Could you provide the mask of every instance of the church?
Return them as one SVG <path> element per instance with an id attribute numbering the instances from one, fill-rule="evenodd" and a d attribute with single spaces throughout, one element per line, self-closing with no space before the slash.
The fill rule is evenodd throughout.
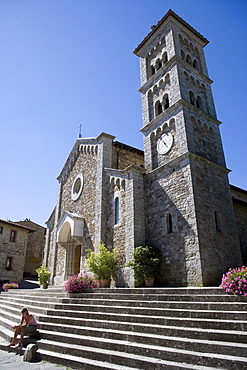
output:
<path id="1" fill-rule="evenodd" d="M 211 88 L 212 80 L 209 78 L 203 49 L 209 41 L 170 9 L 135 49 L 134 54 L 140 58 L 142 109 L 143 125 L 141 129 L 144 141 L 144 151 L 116 141 L 114 136 L 101 132 L 97 137 L 77 139 L 58 178 L 58 191 L 56 205 L 47 222 L 46 242 L 43 262 L 51 271 L 51 282 L 56 285 L 62 284 L 67 277 L 88 270 L 86 255 L 88 250 L 96 250 L 102 241 L 109 248 L 117 246 L 122 260 L 115 280 L 115 286 L 130 287 L 135 285 L 133 270 L 125 265 L 130 261 L 135 247 L 149 243 L 158 247 L 162 253 L 162 268 L 156 284 L 160 286 L 208 286 L 219 285 L 223 274 L 231 267 L 236 267 L 247 263 L 247 191 L 230 185 L 219 129 L 221 123 L 217 118 Z"/>

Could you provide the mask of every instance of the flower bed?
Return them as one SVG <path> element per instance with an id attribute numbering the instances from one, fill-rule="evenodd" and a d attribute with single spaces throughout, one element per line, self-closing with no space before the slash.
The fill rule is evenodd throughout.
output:
<path id="1" fill-rule="evenodd" d="M 7 290 L 11 289 L 15 289 L 19 288 L 19 285 L 16 283 L 7 283 L 3 284 L 3 289 L 7 291 Z"/>
<path id="2" fill-rule="evenodd" d="M 239 295 L 243 295 L 247 296 L 247 267 L 243 266 L 238 268 L 232 269 L 231 267 L 227 273 L 223 275 L 222 280 L 220 287 L 224 289 L 227 293 Z"/>
<path id="3" fill-rule="evenodd" d="M 66 280 L 64 284 L 65 290 L 69 293 L 78 293 L 82 292 L 86 289 L 90 289 L 99 287 L 99 282 L 96 278 L 85 273 L 81 273 L 70 277 Z"/>

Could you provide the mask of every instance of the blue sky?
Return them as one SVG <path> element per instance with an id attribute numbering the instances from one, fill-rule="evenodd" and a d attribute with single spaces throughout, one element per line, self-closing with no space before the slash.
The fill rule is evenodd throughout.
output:
<path id="1" fill-rule="evenodd" d="M 228 168 L 232 170 L 229 176 L 232 185 L 247 189 L 246 161 L 247 157 L 246 87 L 247 83 L 247 1 L 243 0 L 54 0 L 0 0 L 0 137 L 1 178 L 0 185 L 0 218 L 15 221 L 27 218 L 44 226 L 56 202 L 57 178 L 78 135 L 81 123 L 83 137 L 92 137 L 104 132 L 115 135 L 117 140 L 143 150 L 141 111 L 139 60 L 132 52 L 150 31 L 150 25 L 155 25 L 170 8 L 210 41 L 205 50 L 209 75 L 214 82 L 212 87 L 218 119 L 222 122 L 221 133 Z"/>

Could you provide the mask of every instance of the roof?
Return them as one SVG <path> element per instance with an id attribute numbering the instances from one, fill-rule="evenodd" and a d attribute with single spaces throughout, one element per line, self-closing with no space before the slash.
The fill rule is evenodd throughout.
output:
<path id="1" fill-rule="evenodd" d="M 237 187 L 233 185 L 230 185 L 230 188 L 233 188 L 231 189 L 242 193 L 246 195 L 247 195 L 247 190 Z"/>
<path id="2" fill-rule="evenodd" d="M 129 151 L 134 152 L 142 156 L 144 155 L 144 154 L 143 150 L 138 149 L 134 147 L 132 147 L 126 144 L 116 141 L 115 142 L 114 140 L 113 145 L 118 147 L 119 148 L 124 149 Z"/>
<path id="3" fill-rule="evenodd" d="M 209 42 L 209 41 L 191 26 L 174 12 L 170 9 L 158 23 L 154 27 L 153 26 L 151 31 L 137 47 L 134 51 L 134 54 L 138 55 L 138 52 L 141 48 L 148 40 L 159 28 L 168 18 L 170 16 L 171 16 L 179 22 L 196 36 L 203 41 L 205 47 Z"/>
<path id="4" fill-rule="evenodd" d="M 44 229 L 44 230 L 47 229 L 43 226 L 34 222 L 29 219 L 26 219 L 22 221 L 15 222 L 16 224 L 23 225 L 23 227 L 26 223 L 28 225 L 29 223 L 29 226 L 25 226 L 31 228 L 32 228 L 32 225 L 34 230 L 35 226 L 37 226 Z"/>
<path id="5" fill-rule="evenodd" d="M 8 225 L 13 226 L 27 230 L 29 233 L 32 232 L 36 231 L 32 228 L 25 226 L 19 224 L 11 221 L 7 221 L 0 219 L 0 223 L 3 223 Z"/>

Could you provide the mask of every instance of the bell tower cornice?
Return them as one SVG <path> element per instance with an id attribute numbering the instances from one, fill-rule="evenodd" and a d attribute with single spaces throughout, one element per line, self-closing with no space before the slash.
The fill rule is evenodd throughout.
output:
<path id="1" fill-rule="evenodd" d="M 158 23 L 153 27 L 151 31 L 137 47 L 134 51 L 133 53 L 138 56 L 140 57 L 143 52 L 144 47 L 147 41 L 157 36 L 158 32 L 164 25 L 169 19 L 169 18 L 174 20 L 178 22 L 182 25 L 191 33 L 198 38 L 201 42 L 203 47 L 207 45 L 210 42 L 191 26 L 174 12 L 170 9 Z"/>

